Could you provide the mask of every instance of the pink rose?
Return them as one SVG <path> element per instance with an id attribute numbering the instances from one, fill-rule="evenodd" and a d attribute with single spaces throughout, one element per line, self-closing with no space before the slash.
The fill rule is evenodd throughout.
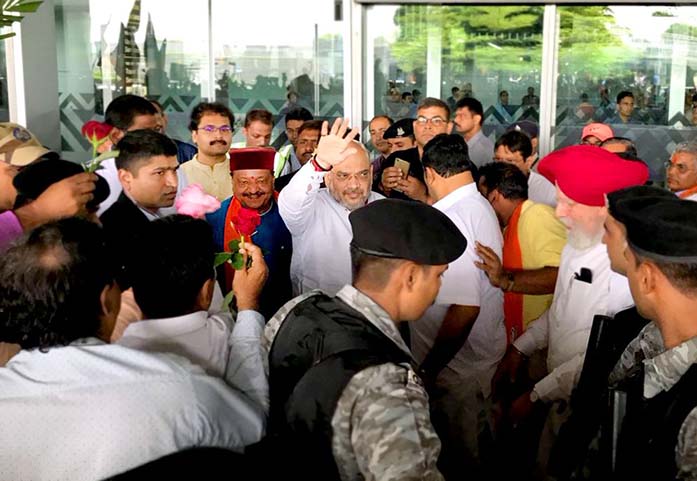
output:
<path id="1" fill-rule="evenodd" d="M 201 185 L 194 183 L 186 187 L 176 201 L 175 205 L 177 213 L 194 217 L 194 218 L 203 219 L 205 214 L 214 212 L 220 208 L 221 204 L 214 196 L 206 194 Z"/>
<path id="2" fill-rule="evenodd" d="M 257 226 L 260 226 L 261 220 L 258 211 L 251 209 L 241 207 L 236 216 L 231 219 L 234 226 L 238 233 L 249 238 L 256 230 Z"/>

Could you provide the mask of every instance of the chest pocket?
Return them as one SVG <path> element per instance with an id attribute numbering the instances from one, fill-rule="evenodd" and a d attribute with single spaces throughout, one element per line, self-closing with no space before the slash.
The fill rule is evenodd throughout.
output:
<path id="1" fill-rule="evenodd" d="M 602 285 L 597 279 L 594 283 L 589 283 L 576 279 L 573 275 L 568 279 L 566 288 L 554 306 L 554 321 L 557 328 L 561 325 L 566 325 L 591 326 L 594 314 L 605 314 L 607 310 L 607 291 L 607 287 Z"/>

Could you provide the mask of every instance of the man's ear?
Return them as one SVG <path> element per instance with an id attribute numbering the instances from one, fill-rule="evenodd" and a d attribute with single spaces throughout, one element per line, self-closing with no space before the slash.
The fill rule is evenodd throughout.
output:
<path id="1" fill-rule="evenodd" d="M 424 180 L 427 185 L 430 185 L 435 179 L 435 174 L 434 170 L 430 167 L 425 167 L 424 170 Z"/>
<path id="2" fill-rule="evenodd" d="M 108 135 L 114 146 L 125 136 L 126 132 L 116 127 L 112 127 L 112 128 Z"/>
<path id="3" fill-rule="evenodd" d="M 656 289 L 661 277 L 665 278 L 656 265 L 650 262 L 643 262 L 638 266 L 639 282 L 639 289 L 643 296 L 650 296 L 656 292 Z"/>
<path id="4" fill-rule="evenodd" d="M 197 302 L 196 310 L 208 310 L 212 302 L 215 283 L 216 282 L 214 278 L 210 278 L 204 282 L 198 294 L 196 302 Z"/>
<path id="5" fill-rule="evenodd" d="M 131 189 L 131 184 L 134 176 L 131 172 L 125 169 L 118 169 L 118 178 L 124 190 L 125 191 L 130 193 Z"/>
<path id="6" fill-rule="evenodd" d="M 448 124 L 447 133 L 450 134 L 453 132 L 454 127 L 454 123 L 451 121 L 449 121 Z"/>

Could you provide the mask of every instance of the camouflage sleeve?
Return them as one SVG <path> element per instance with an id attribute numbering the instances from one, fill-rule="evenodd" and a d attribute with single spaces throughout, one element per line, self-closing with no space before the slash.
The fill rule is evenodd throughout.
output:
<path id="1" fill-rule="evenodd" d="M 332 447 L 342 480 L 357 479 L 387 481 L 443 480 L 436 466 L 441 444 L 430 422 L 428 399 L 420 379 L 409 367 L 392 364 L 384 364 L 365 369 L 353 377 L 343 392 L 332 420 L 333 434 Z"/>
<path id="2" fill-rule="evenodd" d="M 678 435 L 678 442 L 676 448 L 676 464 L 678 468 L 678 472 L 677 479 L 686 480 L 697 481 L 697 407 L 690 412 L 682 425 Z"/>
<path id="3" fill-rule="evenodd" d="M 660 332 L 657 327 L 653 322 L 649 322 L 640 332 L 635 339 L 628 344 L 609 376 L 609 384 L 613 385 L 626 378 L 635 367 L 640 365 L 643 359 L 652 357 L 663 350 L 663 341 Z"/>

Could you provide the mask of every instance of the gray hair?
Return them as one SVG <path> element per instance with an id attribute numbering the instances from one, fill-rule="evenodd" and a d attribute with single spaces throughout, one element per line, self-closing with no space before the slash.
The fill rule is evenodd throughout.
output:
<path id="1" fill-rule="evenodd" d="M 687 153 L 692 155 L 694 160 L 697 161 L 697 141 L 693 140 L 682 142 L 675 147 L 673 155 L 677 153 Z"/>

